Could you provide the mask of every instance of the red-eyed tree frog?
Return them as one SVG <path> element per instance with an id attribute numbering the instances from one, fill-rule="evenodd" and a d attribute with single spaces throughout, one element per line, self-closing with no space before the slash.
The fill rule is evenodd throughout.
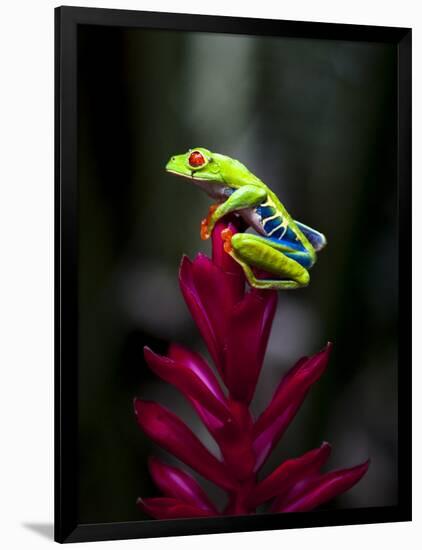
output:
<path id="1" fill-rule="evenodd" d="M 255 288 L 266 289 L 293 289 L 308 286 L 310 278 L 308 270 L 316 263 L 316 253 L 326 245 L 326 239 L 323 234 L 293 219 L 287 211 L 274 192 L 240 162 L 225 155 L 214 153 L 202 147 L 198 147 L 183 154 L 172 156 L 165 167 L 168 172 L 187 178 L 203 190 L 217 202 L 211 206 L 208 216 L 201 224 L 201 238 L 209 238 L 217 220 L 230 213 L 237 213 L 259 234 L 243 233 L 232 233 L 228 228 L 222 231 L 225 251 L 232 256 L 234 260 L 240 264 L 250 285 Z M 251 268 L 256 267 L 278 278 L 258 279 Z"/>

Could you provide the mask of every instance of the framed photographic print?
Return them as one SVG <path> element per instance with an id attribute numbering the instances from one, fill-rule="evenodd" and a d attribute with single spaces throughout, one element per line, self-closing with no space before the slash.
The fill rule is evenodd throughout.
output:
<path id="1" fill-rule="evenodd" d="M 411 520 L 411 208 L 410 166 L 411 112 L 411 29 L 64 7 L 56 9 L 56 397 L 55 539 L 64 542 L 401 521 Z"/>

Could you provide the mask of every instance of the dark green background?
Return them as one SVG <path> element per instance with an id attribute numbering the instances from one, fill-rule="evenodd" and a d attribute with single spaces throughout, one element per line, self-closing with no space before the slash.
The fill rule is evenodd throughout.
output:
<path id="1" fill-rule="evenodd" d="M 203 351 L 203 345 L 179 293 L 177 277 L 180 256 L 210 249 L 199 237 L 199 224 L 211 201 L 186 181 L 166 174 L 163 168 L 169 156 L 199 145 L 238 158 L 269 185 L 294 217 L 326 233 L 328 243 L 312 273 L 308 289 L 281 293 L 265 364 L 253 404 L 254 413 L 262 411 L 280 377 L 300 356 L 318 351 L 328 339 L 335 343 L 329 370 L 317 384 L 263 471 L 267 472 L 285 458 L 296 456 L 327 440 L 334 445 L 329 467 L 348 467 L 371 457 L 370 471 L 359 485 L 327 507 L 382 506 L 396 504 L 397 480 L 397 248 L 395 159 L 396 59 L 392 45 L 79 26 L 78 47 L 79 238 L 80 242 L 79 298 L 80 522 L 132 521 L 143 517 L 134 504 L 137 497 L 157 494 L 146 471 L 146 457 L 153 452 L 161 454 L 136 426 L 131 402 L 135 395 L 156 399 L 178 413 L 212 449 L 216 449 L 191 409 L 176 391 L 150 374 L 143 360 L 142 348 L 146 343 L 163 354 L 170 341 L 178 341 Z M 221 501 L 222 494 L 209 484 L 204 484 L 214 498 Z"/>

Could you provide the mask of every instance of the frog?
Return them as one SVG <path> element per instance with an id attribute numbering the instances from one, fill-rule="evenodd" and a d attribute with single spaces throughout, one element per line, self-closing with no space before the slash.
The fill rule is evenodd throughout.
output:
<path id="1" fill-rule="evenodd" d="M 324 234 L 298 221 L 294 220 L 276 194 L 260 179 L 239 161 L 223 154 L 214 153 L 203 147 L 197 147 L 184 153 L 171 156 L 165 167 L 168 173 L 186 178 L 202 190 L 214 201 L 211 205 L 207 217 L 201 221 L 201 239 L 209 239 L 218 220 L 230 214 L 239 215 L 254 233 L 232 231 L 229 226 L 221 231 L 224 249 L 241 267 L 250 286 L 257 289 L 291 290 L 306 287 L 310 281 L 309 271 L 314 265 L 317 259 L 317 253 L 326 246 L 327 240 Z M 257 278 L 255 267 L 264 272 L 266 276 Z"/>

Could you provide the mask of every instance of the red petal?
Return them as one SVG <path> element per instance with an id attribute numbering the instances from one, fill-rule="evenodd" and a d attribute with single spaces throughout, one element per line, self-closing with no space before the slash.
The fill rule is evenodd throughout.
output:
<path id="1" fill-rule="evenodd" d="M 308 392 L 305 392 L 289 404 L 283 412 L 263 431 L 257 436 L 254 442 L 254 448 L 256 456 L 255 472 L 262 466 L 274 447 L 280 439 L 292 421 L 306 396 Z M 302 366 L 309 360 L 305 357 L 299 360 L 285 375 L 277 388 L 274 395 L 277 395 L 291 380 Z M 265 410 L 261 417 L 263 417 L 266 411 Z"/>
<path id="2" fill-rule="evenodd" d="M 134 405 L 138 423 L 143 430 L 151 439 L 185 463 L 216 484 L 227 489 L 232 489 L 237 485 L 229 476 L 223 464 L 206 448 L 186 425 L 175 415 L 157 403 L 135 399 Z"/>
<path id="3" fill-rule="evenodd" d="M 369 466 L 369 460 L 367 462 L 349 469 L 340 470 L 321 475 L 306 488 L 301 494 L 278 509 L 274 509 L 275 512 L 299 512 L 311 510 L 330 500 L 354 486 L 363 476 L 366 472 Z"/>
<path id="4" fill-rule="evenodd" d="M 170 347 L 168 353 L 169 358 L 181 363 L 194 372 L 208 388 L 217 399 L 225 401 L 225 397 L 217 379 L 212 370 L 204 359 L 197 353 L 178 344 L 173 343 Z"/>
<path id="5" fill-rule="evenodd" d="M 174 498 L 163 497 L 138 499 L 137 504 L 141 510 L 156 519 L 176 519 L 183 518 L 206 517 L 216 515 L 212 512 L 209 512 Z"/>
<path id="6" fill-rule="evenodd" d="M 215 331 L 210 319 L 193 282 L 193 272 L 192 262 L 184 255 L 181 264 L 179 274 L 180 287 L 186 303 L 206 345 L 213 360 L 218 369 L 222 372 L 223 366 L 223 359 Z"/>
<path id="7" fill-rule="evenodd" d="M 255 425 L 255 433 L 257 437 L 273 423 L 286 409 L 290 404 L 298 400 L 302 400 L 306 392 L 314 382 L 320 378 L 327 366 L 332 344 L 328 343 L 324 349 L 313 356 L 305 359 L 301 359 L 287 374 L 283 379 L 276 391 L 271 402 L 265 411 L 260 416 Z"/>
<path id="8" fill-rule="evenodd" d="M 232 307 L 242 297 L 233 290 L 230 278 L 208 258 L 202 254 L 198 254 L 192 263 L 185 257 L 182 262 L 179 276 L 181 289 L 187 304 L 213 359 L 220 373 L 224 374 L 225 359 L 224 354 L 228 317 Z"/>
<path id="9" fill-rule="evenodd" d="M 314 487 L 320 476 L 320 472 L 316 471 L 299 481 L 289 489 L 283 492 L 278 496 L 273 501 L 269 510 L 270 512 L 274 512 L 278 511 L 289 503 L 294 501 L 299 496 L 303 494 L 312 487 Z"/>
<path id="10" fill-rule="evenodd" d="M 265 430 L 256 437 L 253 446 L 256 457 L 255 472 L 261 468 L 265 461 L 292 421 L 306 396 L 306 391 L 300 398 L 292 402 L 286 408 Z"/>
<path id="11" fill-rule="evenodd" d="M 224 272 L 219 268 L 213 264 L 211 260 L 202 254 L 198 254 L 192 265 L 192 276 L 196 292 L 200 299 L 206 313 L 213 328 L 221 357 L 222 364 L 224 365 L 224 347 L 227 336 L 228 329 L 229 315 L 232 308 L 239 300 L 242 296 L 234 294 L 231 284 Z"/>
<path id="12" fill-rule="evenodd" d="M 218 513 L 199 484 L 187 473 L 180 469 L 163 463 L 155 458 L 150 458 L 149 463 L 149 468 L 154 481 L 158 488 L 168 497 L 172 497 L 201 509 L 214 514 Z"/>
<path id="13" fill-rule="evenodd" d="M 260 292 L 251 291 L 238 303 L 233 307 L 230 317 L 227 340 L 226 363 L 225 381 L 230 391 L 232 398 L 249 404 L 253 396 L 263 361 L 277 304 L 277 293 L 273 291 Z"/>
<path id="14" fill-rule="evenodd" d="M 226 422 L 222 428 L 213 434 L 221 450 L 225 463 L 233 478 L 242 481 L 253 476 L 253 471 L 255 464 L 255 454 L 252 447 L 253 441 L 252 429 L 253 425 L 252 418 L 247 406 L 243 402 L 231 401 L 229 403 L 231 413 L 231 417 L 230 421 Z"/>
<path id="15" fill-rule="evenodd" d="M 283 463 L 267 477 L 256 486 L 251 496 L 251 505 L 257 506 L 275 496 L 286 491 L 296 483 L 306 476 L 315 471 L 319 471 L 328 458 L 332 447 L 327 443 L 323 443 L 320 448 L 312 450 L 298 458 L 288 460 Z"/>
<path id="16" fill-rule="evenodd" d="M 220 393 L 218 398 L 212 390 L 214 385 L 208 381 L 212 375 L 211 370 L 206 371 L 203 363 L 195 371 L 192 367 L 192 362 L 187 363 L 160 356 L 151 351 L 148 347 L 144 347 L 144 352 L 145 358 L 148 364 L 153 371 L 164 380 L 176 387 L 189 398 L 199 401 L 203 407 L 204 407 L 217 418 L 224 422 L 230 414 L 224 396 Z M 196 360 L 195 365 L 199 364 Z"/>
<path id="17" fill-rule="evenodd" d="M 169 350 L 169 357 L 175 360 L 183 363 L 190 368 L 200 377 L 217 399 L 227 402 L 217 380 L 206 362 L 197 354 L 179 345 L 172 344 Z M 201 402 L 191 397 L 191 402 L 204 424 L 215 438 L 216 432 L 223 427 L 224 423 L 206 409 Z"/>
<path id="18" fill-rule="evenodd" d="M 212 435 L 217 439 L 217 432 L 224 426 L 223 422 L 214 416 L 208 411 L 196 400 L 192 400 L 192 403 L 199 416 L 204 424 Z"/>

